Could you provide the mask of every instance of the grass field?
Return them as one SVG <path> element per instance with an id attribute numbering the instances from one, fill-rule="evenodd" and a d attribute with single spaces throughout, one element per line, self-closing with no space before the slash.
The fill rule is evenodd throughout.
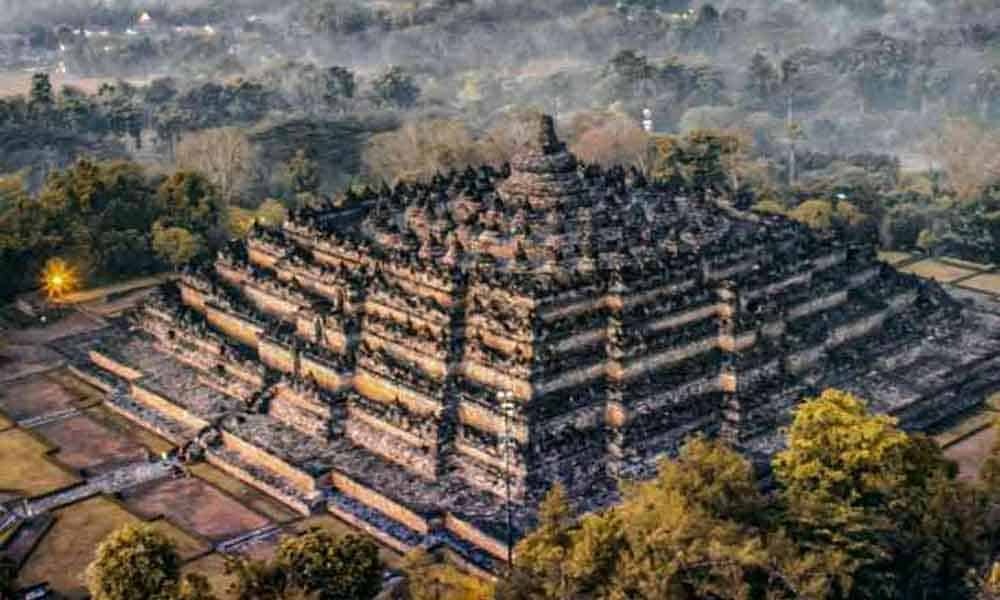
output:
<path id="1" fill-rule="evenodd" d="M 89 469 L 107 463 L 118 463 L 145 459 L 145 449 L 122 433 L 113 431 L 83 413 L 67 419 L 63 419 L 36 427 L 35 432 L 60 449 L 55 456 L 61 462 L 75 469 Z"/>
<path id="2" fill-rule="evenodd" d="M 982 274 L 964 281 L 960 285 L 967 288 L 973 289 L 995 295 L 1000 295 L 1000 273 L 991 273 L 989 274 Z"/>
<path id="3" fill-rule="evenodd" d="M 888 251 L 881 251 L 877 254 L 879 259 L 889 264 L 894 266 L 913 258 L 913 255 L 904 252 Z"/>
<path id="4" fill-rule="evenodd" d="M 172 523 L 162 519 L 150 522 L 150 525 L 156 530 L 163 534 L 174 542 L 178 553 L 182 560 L 187 561 L 206 555 L 212 551 L 212 547 L 210 543 L 188 533 Z"/>
<path id="5" fill-rule="evenodd" d="M 0 97 L 20 95 L 26 95 L 31 85 L 32 73 L 25 71 L 2 71 L 0 75 Z M 99 91 L 101 84 L 113 80 L 98 78 L 81 78 L 70 76 L 56 72 L 52 72 L 49 77 L 54 90 L 59 91 L 65 85 L 71 85 L 81 89 L 90 94 L 95 94 Z"/>
<path id="6" fill-rule="evenodd" d="M 113 432 L 124 434 L 138 444 L 147 448 L 156 456 L 175 448 L 173 444 L 150 431 L 126 419 L 102 406 L 95 406 L 87 411 L 87 415 Z"/>
<path id="7" fill-rule="evenodd" d="M 23 585 L 32 585 L 46 580 L 56 592 L 70 599 L 85 598 L 86 592 L 83 577 L 86 567 L 93 559 L 96 548 L 107 535 L 126 524 L 136 524 L 141 521 L 120 504 L 106 497 L 96 497 L 57 509 L 55 523 L 32 553 L 19 575 L 19 582 Z M 204 547 L 194 539 L 163 522 L 152 524 L 176 542 L 182 555 L 193 556 L 202 551 Z"/>
<path id="8" fill-rule="evenodd" d="M 0 490 L 16 491 L 29 496 L 42 495 L 77 483 L 82 480 L 69 469 L 55 462 L 50 456 L 51 447 L 31 434 L 20 429 L 9 429 L 0 434 Z"/>
<path id="9" fill-rule="evenodd" d="M 138 514 L 149 517 L 164 516 L 185 529 L 207 539 L 218 542 L 270 525 L 271 521 L 248 508 L 199 477 L 164 480 L 135 493 L 126 495 L 125 501 L 129 508 Z"/>
<path id="10" fill-rule="evenodd" d="M 951 265 L 932 259 L 925 259 L 901 268 L 902 271 L 909 272 L 928 279 L 932 279 L 942 283 L 950 283 L 959 279 L 975 274 L 975 271 Z"/>
<path id="11" fill-rule="evenodd" d="M 234 594 L 229 593 L 228 589 L 234 578 L 225 574 L 225 559 L 220 554 L 214 553 L 188 563 L 182 570 L 183 574 L 192 573 L 196 573 L 206 577 L 211 585 L 214 595 L 221 600 L 229 600 L 235 598 Z"/>
<path id="12" fill-rule="evenodd" d="M 960 267 L 976 271 L 988 271 L 994 268 L 997 265 L 980 263 L 949 257 L 940 257 L 940 261 Z"/>
<path id="13" fill-rule="evenodd" d="M 9 384 L 0 389 L 0 409 L 9 417 L 16 420 L 21 420 L 55 411 L 84 406 L 88 403 L 87 398 L 81 398 L 74 390 L 66 389 L 58 379 L 45 375 L 36 375 L 19 380 L 15 383 Z"/>
<path id="14" fill-rule="evenodd" d="M 216 486 L 246 506 L 276 523 L 286 523 L 298 519 L 301 515 L 277 501 L 272 499 L 263 493 L 206 463 L 200 463 L 190 467 L 190 471 L 195 475 Z"/>
<path id="15" fill-rule="evenodd" d="M 997 439 L 997 428 L 993 426 L 1000 414 L 1000 392 L 988 398 L 983 409 L 953 427 L 933 437 L 944 449 L 946 456 L 957 463 L 959 467 L 959 475 L 962 479 L 973 480 L 977 478 L 982 463 L 990 453 Z"/>

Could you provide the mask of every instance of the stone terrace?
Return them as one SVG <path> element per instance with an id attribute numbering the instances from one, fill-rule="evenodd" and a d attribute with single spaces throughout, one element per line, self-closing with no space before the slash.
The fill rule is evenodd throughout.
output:
<path id="1" fill-rule="evenodd" d="M 500 171 L 487 167 L 437 175 L 432 181 L 349 195 L 351 207 L 298 210 L 280 229 L 255 229 L 245 241 L 232 242 L 210 266 L 187 270 L 176 286 L 165 286 L 127 324 L 120 323 L 65 350 L 77 369 L 112 392 L 108 404 L 176 441 L 189 461 L 202 458 L 308 514 L 320 506 L 402 550 L 424 539 L 443 541 L 480 566 L 507 558 L 505 510 L 509 482 L 516 537 L 531 525 L 536 502 L 555 481 L 563 482 L 580 511 L 615 502 L 617 480 L 647 476 L 692 433 L 716 434 L 761 459 L 780 447 L 779 431 L 799 399 L 830 385 L 854 390 L 918 430 L 968 409 L 1000 381 L 998 318 L 959 305 L 938 286 L 880 263 L 871 244 L 820 236 L 787 219 L 744 214 L 705 194 L 647 182 L 638 171 L 581 165 L 556 138 L 551 119 L 543 118 L 521 153 Z"/>

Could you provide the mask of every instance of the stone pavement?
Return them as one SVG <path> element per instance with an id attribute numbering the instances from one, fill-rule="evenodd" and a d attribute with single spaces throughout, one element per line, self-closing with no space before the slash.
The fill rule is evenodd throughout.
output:
<path id="1" fill-rule="evenodd" d="M 32 516 L 57 509 L 68 504 L 100 494 L 111 494 L 144 484 L 173 476 L 179 463 L 174 460 L 151 462 L 137 462 L 126 465 L 108 473 L 88 479 L 85 483 L 66 490 L 29 501 L 27 505 L 28 514 L 23 516 Z"/>

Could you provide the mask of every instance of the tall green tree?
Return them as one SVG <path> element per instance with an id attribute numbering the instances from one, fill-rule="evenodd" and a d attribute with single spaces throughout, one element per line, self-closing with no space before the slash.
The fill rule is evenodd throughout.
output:
<path id="1" fill-rule="evenodd" d="M 237 577 L 231 590 L 240 600 L 285 600 L 289 598 L 314 598 L 318 600 L 369 600 L 380 592 L 384 567 L 375 544 L 369 539 L 351 535 L 336 537 L 321 529 L 315 528 L 299 536 L 286 538 L 281 543 L 272 561 L 256 561 L 244 558 L 232 558 L 227 561 L 227 571 Z"/>
<path id="2" fill-rule="evenodd" d="M 317 164 L 303 149 L 299 149 L 286 165 L 286 174 L 292 193 L 297 197 L 315 197 L 319 191 L 320 183 L 320 172 Z"/>
<path id="3" fill-rule="evenodd" d="M 181 561 L 173 543 L 162 534 L 147 525 L 128 525 L 112 533 L 98 547 L 94 561 L 87 568 L 86 575 L 89 591 L 94 600 L 131 600 L 168 599 L 180 580 Z"/>
<path id="4" fill-rule="evenodd" d="M 216 187 L 202 174 L 189 171 L 178 171 L 163 181 L 158 188 L 156 195 L 157 206 L 161 214 L 159 222 L 162 226 L 181 227 L 195 233 L 208 233 L 224 226 L 225 214 L 223 202 Z"/>
<path id="5" fill-rule="evenodd" d="M 32 81 L 28 105 L 30 110 L 36 118 L 41 119 L 49 118 L 55 105 L 55 97 L 52 85 L 48 73 L 35 73 L 32 77 Z"/>
<path id="6" fill-rule="evenodd" d="M 804 549 L 824 554 L 826 560 L 819 567 L 833 583 L 832 598 L 912 598 L 915 592 L 926 598 L 964 598 L 973 593 L 966 576 L 981 556 L 983 533 L 980 529 L 982 502 L 976 491 L 953 479 L 954 471 L 932 439 L 910 435 L 897 428 L 893 418 L 870 413 L 864 402 L 848 393 L 830 389 L 799 406 L 788 435 L 787 449 L 775 456 L 774 471 L 787 513 L 787 525 Z"/>
<path id="7" fill-rule="evenodd" d="M 401 595 L 406 600 L 491 600 L 493 596 L 490 584 L 478 578 L 461 572 L 453 566 L 440 560 L 425 550 L 419 548 L 406 555 L 402 568 L 406 580 Z"/>
<path id="8" fill-rule="evenodd" d="M 777 70 L 769 59 L 760 52 L 755 52 L 751 59 L 751 63 L 748 70 L 745 90 L 748 98 L 748 103 L 752 108 L 765 110 L 771 107 L 779 88 L 780 78 Z"/>
<path id="9" fill-rule="evenodd" d="M 191 261 L 204 251 L 204 247 L 201 239 L 186 229 L 179 227 L 163 227 L 158 224 L 154 224 L 152 235 L 152 248 L 162 260 L 176 269 Z"/>
<path id="10" fill-rule="evenodd" d="M 415 105 L 421 91 L 412 76 L 399 66 L 392 66 L 378 75 L 372 83 L 372 89 L 377 101 L 383 104 L 404 108 L 409 108 Z"/>

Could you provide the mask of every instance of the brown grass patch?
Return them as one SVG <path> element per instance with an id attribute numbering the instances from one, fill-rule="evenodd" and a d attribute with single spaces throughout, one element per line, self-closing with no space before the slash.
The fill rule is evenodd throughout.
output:
<path id="1" fill-rule="evenodd" d="M 248 507 L 276 523 L 286 523 L 298 519 L 301 515 L 278 501 L 271 498 L 262 492 L 206 463 L 199 463 L 189 467 L 192 473 L 222 490 L 234 498 L 241 504 Z"/>
<path id="2" fill-rule="evenodd" d="M 156 434 L 102 406 L 97 406 L 87 411 L 88 416 L 110 430 L 128 437 L 136 443 L 148 449 L 152 454 L 159 455 L 173 449 L 175 445 Z"/>
<path id="3" fill-rule="evenodd" d="M 84 414 L 43 425 L 34 430 L 59 449 L 56 456 L 59 461 L 73 468 L 83 470 L 109 462 L 132 461 L 144 459 L 146 453 L 144 448 L 126 437 L 108 429 Z"/>
<path id="4" fill-rule="evenodd" d="M 4 457 L 0 465 L 0 490 L 14 490 L 29 496 L 37 496 L 58 490 L 80 482 L 81 478 L 66 467 L 53 460 L 50 456 L 53 448 L 32 434 L 22 429 L 9 429 L 0 434 L 0 457 Z"/>
<path id="5" fill-rule="evenodd" d="M 212 550 L 211 544 L 204 540 L 187 532 L 171 522 L 164 519 L 158 519 L 150 522 L 151 527 L 163 534 L 174 542 L 178 553 L 182 560 L 187 561 L 204 555 Z"/>
<path id="6" fill-rule="evenodd" d="M 904 252 L 890 251 L 880 251 L 878 254 L 878 258 L 883 261 L 894 266 L 913 258 L 913 255 Z"/>
<path id="7" fill-rule="evenodd" d="M 1000 295 L 1000 273 L 991 273 L 977 276 L 962 282 L 960 286 L 996 295 Z"/>
<path id="8" fill-rule="evenodd" d="M 208 580 L 215 595 L 222 600 L 229 600 L 235 598 L 234 594 L 229 593 L 228 589 L 234 578 L 225 574 L 225 560 L 223 556 L 219 554 L 213 553 L 191 562 L 184 566 L 182 573 L 196 573 L 205 576 Z"/>
<path id="9" fill-rule="evenodd" d="M 56 522 L 34 550 L 18 576 L 22 585 L 32 585 L 47 581 L 55 591 L 69 598 L 82 598 L 87 596 L 83 576 L 87 565 L 92 561 L 96 548 L 107 535 L 122 526 L 140 522 L 137 518 L 117 503 L 105 497 L 95 497 L 54 511 Z"/>
<path id="10" fill-rule="evenodd" d="M 903 266 L 902 271 L 912 273 L 924 278 L 934 280 L 943 283 L 949 283 L 974 274 L 974 272 L 969 270 L 943 263 L 933 259 L 926 259 L 904 267 Z"/>
<path id="11" fill-rule="evenodd" d="M 183 478 L 164 480 L 127 498 L 125 503 L 136 513 L 150 518 L 162 515 L 177 525 L 202 537 L 214 541 L 222 541 L 271 524 L 270 520 L 244 506 L 200 477 Z"/>
<path id="12" fill-rule="evenodd" d="M 21 95 L 27 95 L 31 86 L 32 73 L 24 71 L 6 71 L 0 73 L 0 97 L 5 97 Z M 114 80 L 99 78 L 81 78 L 55 72 L 51 72 L 50 77 L 54 91 L 59 92 L 64 85 L 71 85 L 81 89 L 89 94 L 96 94 L 99 90 L 102 83 Z"/>
<path id="13" fill-rule="evenodd" d="M 60 410 L 77 407 L 81 398 L 72 391 L 67 389 L 57 380 L 44 375 L 39 375 L 26 378 L 4 387 L 0 393 L 0 409 L 9 417 L 14 420 L 21 420 Z"/>
<path id="14" fill-rule="evenodd" d="M 990 426 L 953 444 L 944 450 L 945 456 L 959 465 L 959 478 L 966 480 L 975 480 L 978 476 L 979 470 L 984 460 L 990 453 L 993 446 L 996 442 L 997 436 L 997 428 Z"/>
<path id="15" fill-rule="evenodd" d="M 97 547 L 112 532 L 125 525 L 141 523 L 141 519 L 132 513 L 122 504 L 108 497 L 98 496 L 54 510 L 55 523 L 34 550 L 19 574 L 19 582 L 23 585 L 32 585 L 47 581 L 53 590 L 70 599 L 83 598 L 87 595 L 84 579 L 85 568 L 93 559 Z M 165 521 L 159 520 L 149 524 L 163 533 L 175 543 L 182 558 L 192 558 L 210 550 L 208 545 Z"/>

